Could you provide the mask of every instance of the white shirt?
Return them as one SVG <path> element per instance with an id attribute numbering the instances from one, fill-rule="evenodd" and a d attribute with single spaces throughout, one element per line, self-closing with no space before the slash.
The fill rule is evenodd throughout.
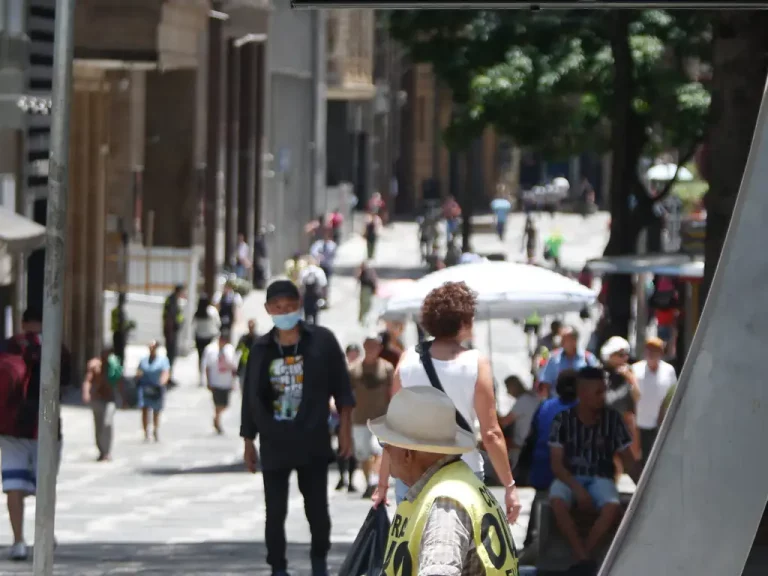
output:
<path id="1" fill-rule="evenodd" d="M 477 418 L 474 406 L 474 396 L 478 373 L 479 352 L 475 350 L 470 350 L 461 353 L 456 359 L 448 361 L 433 359 L 435 371 L 445 392 L 453 402 L 457 409 L 470 425 L 475 426 Z M 412 346 L 402 356 L 399 363 L 399 370 L 402 387 L 425 386 L 432 386 L 420 359 L 419 355 Z M 483 472 L 483 458 L 477 450 L 473 450 L 462 457 L 474 472 Z"/>
<path id="2" fill-rule="evenodd" d="M 203 368 L 207 376 L 209 386 L 219 389 L 231 389 L 235 383 L 235 372 L 238 366 L 237 355 L 234 346 L 226 344 L 221 350 L 217 340 L 206 347 L 203 356 Z"/>
<path id="3" fill-rule="evenodd" d="M 237 257 L 240 264 L 247 263 L 250 259 L 250 249 L 248 245 L 244 240 L 238 244 L 237 251 Z"/>
<path id="4" fill-rule="evenodd" d="M 656 371 L 648 370 L 647 361 L 643 360 L 632 365 L 632 370 L 637 378 L 640 392 L 640 397 L 636 407 L 636 416 L 637 426 L 642 429 L 655 429 L 658 425 L 659 412 L 663 401 L 668 391 L 677 381 L 677 377 L 674 366 L 661 360 Z"/>
<path id="5" fill-rule="evenodd" d="M 300 285 L 305 286 L 313 275 L 316 282 L 320 288 L 324 288 L 328 285 L 326 273 L 319 266 L 313 265 L 307 266 L 299 272 L 298 281 Z"/>
<path id="6" fill-rule="evenodd" d="M 194 333 L 196 338 L 205 339 L 213 338 L 217 336 L 219 332 L 221 324 L 220 318 L 217 310 L 214 306 L 210 305 L 206 309 L 207 316 L 204 318 L 193 317 L 193 325 Z"/>

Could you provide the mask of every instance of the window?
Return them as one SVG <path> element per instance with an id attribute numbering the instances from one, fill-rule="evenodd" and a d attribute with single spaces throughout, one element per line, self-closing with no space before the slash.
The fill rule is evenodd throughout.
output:
<path id="1" fill-rule="evenodd" d="M 10 35 L 21 35 L 24 31 L 24 8 L 25 0 L 6 0 L 2 3 L 4 6 L 3 23 L 3 28 L 7 30 Z"/>

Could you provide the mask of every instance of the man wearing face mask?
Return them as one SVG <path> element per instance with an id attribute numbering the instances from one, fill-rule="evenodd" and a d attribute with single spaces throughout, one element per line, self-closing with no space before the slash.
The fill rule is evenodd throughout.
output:
<path id="1" fill-rule="evenodd" d="M 321 326 L 305 324 L 302 320 L 300 292 L 291 280 L 276 280 L 267 287 L 265 308 L 273 320 L 274 328 L 256 340 L 249 354 L 242 391 L 241 436 L 244 440 L 244 459 L 249 472 L 256 472 L 258 457 L 254 442 L 260 434 L 261 463 L 266 509 L 265 536 L 267 559 L 274 575 L 287 575 L 285 522 L 288 505 L 289 476 L 296 469 L 299 488 L 305 500 L 305 510 L 311 533 L 310 553 L 313 576 L 328 575 L 326 558 L 330 548 L 330 524 L 327 483 L 329 462 L 335 461 L 328 428 L 329 404 L 332 397 L 340 417 L 339 436 L 339 457 L 350 457 L 352 450 L 351 414 L 354 403 L 344 352 L 332 332 Z"/>

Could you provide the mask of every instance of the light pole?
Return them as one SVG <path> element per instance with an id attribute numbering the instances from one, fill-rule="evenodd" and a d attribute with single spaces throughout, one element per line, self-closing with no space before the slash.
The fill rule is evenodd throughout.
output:
<path id="1" fill-rule="evenodd" d="M 38 438 L 38 459 L 33 572 L 35 576 L 52 576 L 56 495 L 56 479 L 59 435 L 61 356 L 63 319 L 64 277 L 66 259 L 67 210 L 70 118 L 72 81 L 74 21 L 75 0 L 56 0 L 55 11 L 51 144 L 49 166 L 45 255 L 42 341 Z"/>

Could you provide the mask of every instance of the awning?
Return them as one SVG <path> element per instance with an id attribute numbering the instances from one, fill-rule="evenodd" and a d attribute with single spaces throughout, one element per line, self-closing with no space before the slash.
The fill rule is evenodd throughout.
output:
<path id="1" fill-rule="evenodd" d="M 23 216 L 4 208 L 0 207 L 0 245 L 4 247 L 7 253 L 13 254 L 18 253 L 30 253 L 37 249 L 42 247 L 45 241 L 45 227 Z"/>
<path id="2" fill-rule="evenodd" d="M 702 278 L 704 266 L 703 259 L 682 254 L 650 254 L 648 255 L 631 255 L 599 258 L 587 261 L 587 265 L 592 272 L 599 274 L 632 274 L 649 273 L 670 276 L 693 278 Z"/>

